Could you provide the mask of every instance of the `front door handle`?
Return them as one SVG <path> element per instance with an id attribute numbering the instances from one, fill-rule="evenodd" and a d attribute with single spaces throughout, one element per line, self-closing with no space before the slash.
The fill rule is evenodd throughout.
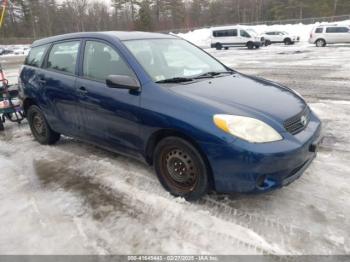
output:
<path id="1" fill-rule="evenodd" d="M 44 85 L 48 82 L 43 78 L 39 78 L 38 81 L 39 84 Z"/>

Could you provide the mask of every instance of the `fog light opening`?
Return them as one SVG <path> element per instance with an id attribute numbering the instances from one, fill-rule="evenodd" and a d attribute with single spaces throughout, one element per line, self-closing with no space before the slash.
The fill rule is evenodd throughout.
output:
<path id="1" fill-rule="evenodd" d="M 258 178 L 256 183 L 257 187 L 257 188 L 262 189 L 264 189 L 268 184 L 267 182 L 266 184 L 267 176 L 265 175 L 263 175 Z"/>

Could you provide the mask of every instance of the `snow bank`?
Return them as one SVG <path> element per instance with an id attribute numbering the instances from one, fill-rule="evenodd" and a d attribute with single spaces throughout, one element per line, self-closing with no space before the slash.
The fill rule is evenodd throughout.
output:
<path id="1" fill-rule="evenodd" d="M 260 34 L 261 34 L 269 30 L 285 31 L 293 35 L 300 36 L 302 42 L 308 41 L 309 35 L 313 28 L 321 24 L 328 24 L 326 23 L 318 23 L 306 25 L 301 23 L 297 24 L 284 24 L 266 25 L 244 26 L 253 29 Z M 211 29 L 209 28 L 204 28 L 196 30 L 186 33 L 180 33 L 177 35 L 201 47 L 210 47 L 210 43 Z M 341 24 L 350 25 L 350 19 L 345 21 L 335 22 L 333 23 Z"/>

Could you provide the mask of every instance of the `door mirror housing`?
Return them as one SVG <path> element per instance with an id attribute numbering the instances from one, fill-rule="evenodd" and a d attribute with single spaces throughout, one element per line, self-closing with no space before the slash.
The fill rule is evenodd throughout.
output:
<path id="1" fill-rule="evenodd" d="M 122 75 L 109 75 L 106 80 L 106 83 L 108 87 L 113 88 L 123 89 L 127 89 L 135 91 L 139 90 L 141 87 L 140 83 L 139 82 L 136 78 L 130 76 Z"/>

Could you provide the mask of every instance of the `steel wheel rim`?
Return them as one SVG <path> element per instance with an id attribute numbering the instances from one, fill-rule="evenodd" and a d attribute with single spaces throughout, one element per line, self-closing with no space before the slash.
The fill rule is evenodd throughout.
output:
<path id="1" fill-rule="evenodd" d="M 32 117 L 33 128 L 36 134 L 42 136 L 44 136 L 46 133 L 46 127 L 44 117 L 37 113 Z"/>
<path id="2" fill-rule="evenodd" d="M 178 148 L 172 148 L 165 153 L 162 160 L 163 172 L 168 183 L 172 185 L 177 191 L 185 193 L 193 191 L 197 184 L 198 183 L 199 171 L 195 164 L 195 163 L 189 154 L 183 150 Z"/>

